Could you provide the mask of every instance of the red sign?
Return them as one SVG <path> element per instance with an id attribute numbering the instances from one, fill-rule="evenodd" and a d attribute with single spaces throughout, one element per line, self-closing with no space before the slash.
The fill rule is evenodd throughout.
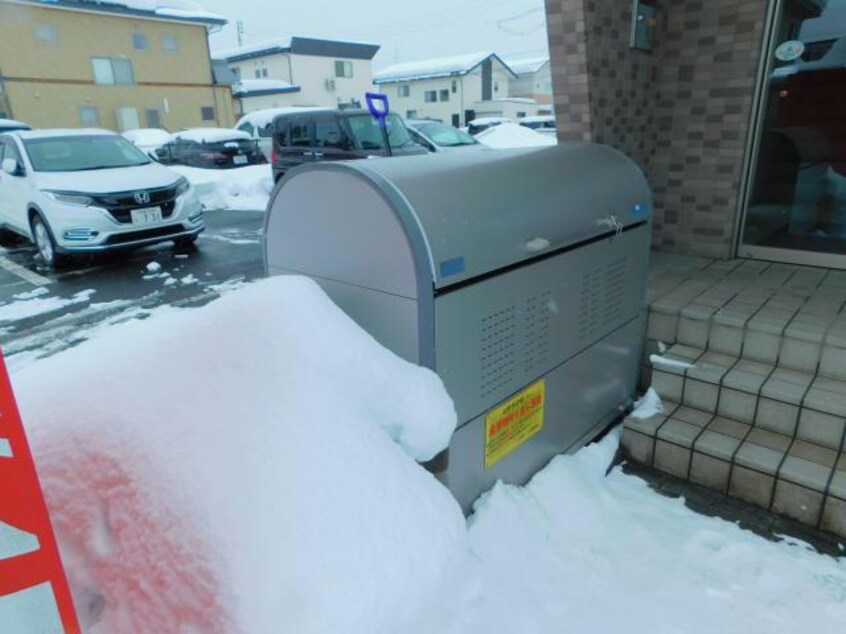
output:
<path id="1" fill-rule="evenodd" d="M 80 630 L 46 506 L 3 358 L 0 352 L 0 632 L 7 634 L 24 634 L 30 632 L 51 632 L 77 634 Z"/>

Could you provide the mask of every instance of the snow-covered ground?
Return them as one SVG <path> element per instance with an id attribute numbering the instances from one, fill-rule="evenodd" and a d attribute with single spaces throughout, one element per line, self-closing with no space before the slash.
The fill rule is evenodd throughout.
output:
<path id="1" fill-rule="evenodd" d="M 226 209 L 243 210 L 265 210 L 273 187 L 271 167 L 265 164 L 231 169 L 205 169 L 176 165 L 168 167 L 185 176 L 195 187 L 202 203 L 210 210 Z"/>
<path id="2" fill-rule="evenodd" d="M 111 326 L 77 347 L 13 370 L 13 380 L 86 631 L 98 634 L 178 632 L 367 634 L 588 633 L 781 633 L 841 631 L 846 618 L 846 564 L 789 541 L 774 544 L 724 521 L 695 514 L 681 503 L 654 493 L 643 481 L 616 470 L 605 476 L 618 442 L 616 433 L 572 456 L 557 458 L 525 488 L 499 485 L 479 502 L 467 523 L 447 491 L 414 461 L 430 457 L 446 444 L 456 420 L 452 405 L 437 377 L 386 352 L 330 302 L 315 284 L 301 278 L 277 278 L 243 286 L 200 309 L 159 308 L 146 319 Z M 643 407 L 660 407 L 652 398 Z"/>

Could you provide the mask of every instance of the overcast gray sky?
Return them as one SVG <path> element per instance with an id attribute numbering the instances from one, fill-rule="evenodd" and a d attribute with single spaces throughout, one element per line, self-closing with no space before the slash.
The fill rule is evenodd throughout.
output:
<path id="1" fill-rule="evenodd" d="M 397 62 L 490 50 L 505 56 L 528 57 L 545 55 L 547 46 L 543 0 L 362 0 L 358 2 L 347 0 L 194 0 L 197 4 L 230 20 L 230 24 L 211 38 L 212 50 L 237 46 L 235 22 L 244 21 L 244 44 L 250 44 L 277 37 L 295 35 L 325 37 L 371 42 L 383 46 L 373 63 L 376 69 Z"/>

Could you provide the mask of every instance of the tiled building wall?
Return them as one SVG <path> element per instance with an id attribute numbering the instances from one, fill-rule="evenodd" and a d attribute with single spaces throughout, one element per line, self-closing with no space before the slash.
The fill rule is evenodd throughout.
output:
<path id="1" fill-rule="evenodd" d="M 748 124 L 750 120 L 767 0 L 658 0 L 655 48 L 650 53 L 629 49 L 632 4 L 626 0 L 546 0 L 549 38 L 559 135 L 562 140 L 589 140 L 618 147 L 641 165 L 653 186 L 655 197 L 655 247 L 662 250 L 718 257 L 730 257 Z"/>

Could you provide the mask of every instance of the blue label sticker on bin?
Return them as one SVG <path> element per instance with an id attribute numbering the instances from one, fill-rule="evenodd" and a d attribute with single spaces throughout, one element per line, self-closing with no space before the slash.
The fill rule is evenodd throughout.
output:
<path id="1" fill-rule="evenodd" d="M 442 261 L 440 264 L 440 273 L 441 277 L 447 277 L 456 275 L 464 272 L 466 268 L 465 260 L 462 256 L 448 260 Z"/>
<path id="2" fill-rule="evenodd" d="M 637 204 L 632 207 L 630 214 L 633 218 L 637 219 L 642 218 L 648 215 L 648 206 L 644 204 Z"/>

